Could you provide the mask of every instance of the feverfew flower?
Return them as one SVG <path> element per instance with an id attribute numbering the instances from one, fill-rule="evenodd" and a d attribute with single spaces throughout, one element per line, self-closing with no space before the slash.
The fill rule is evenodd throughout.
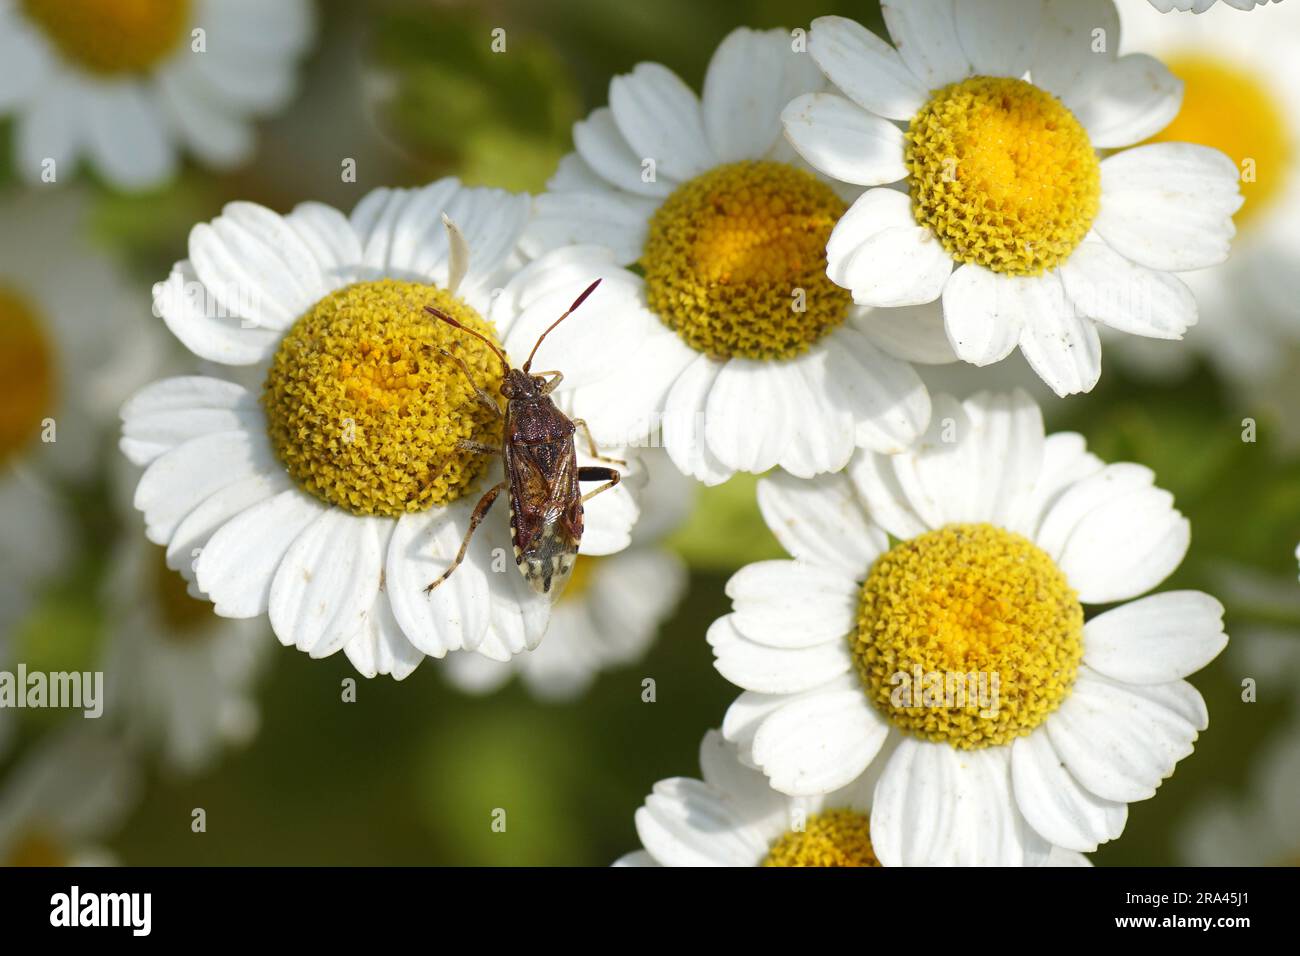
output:
<path id="1" fill-rule="evenodd" d="M 1052 845 L 1086 852 L 1123 832 L 1129 802 L 1150 798 L 1208 723 L 1204 701 L 1184 678 L 1212 660 L 1226 644 L 1220 603 L 1197 591 L 1166 592 L 1139 599 L 1177 568 L 1189 544 L 1189 526 L 1147 468 L 1132 464 L 1103 465 L 1074 433 L 1045 436 L 1039 410 L 1026 394 L 980 394 L 963 403 L 936 395 L 933 426 L 914 450 L 892 458 L 862 453 L 846 474 L 800 482 L 780 473 L 760 481 L 759 502 L 767 524 L 796 560 L 759 562 L 740 570 L 727 585 L 735 612 L 716 621 L 708 635 L 720 673 L 746 691 L 729 707 L 722 731 L 779 791 L 793 795 L 830 794 L 884 760 L 871 802 L 871 846 L 884 864 L 1037 864 L 1047 859 Z M 1086 620 L 1084 605 L 1117 605 Z"/>
<path id="2" fill-rule="evenodd" d="M 780 111 L 791 98 L 826 84 L 790 32 L 739 29 L 727 35 L 713 55 L 699 96 L 665 66 L 647 62 L 611 81 L 608 105 L 574 126 L 575 153 L 567 156 L 537 204 L 523 247 L 538 259 L 532 281 L 542 285 L 557 274 L 593 274 L 612 265 L 639 265 L 644 278 L 628 274 L 597 338 L 569 327 L 563 350 L 603 369 L 603 378 L 574 395 L 575 407 L 591 421 L 598 439 L 610 444 L 628 443 L 631 431 L 654 431 L 680 470 L 713 485 L 738 471 L 763 472 L 777 464 L 802 477 L 841 469 L 857 446 L 890 453 L 908 446 L 929 421 L 929 397 L 909 361 L 952 361 L 936 314 L 863 309 L 826 276 L 826 241 L 848 206 L 841 189 L 810 171 L 781 137 Z"/>
<path id="3" fill-rule="evenodd" d="M 281 110 L 295 92 L 297 65 L 314 32 L 314 8 L 309 0 L 0 0 L 0 114 L 14 114 L 17 169 L 30 182 L 62 181 L 72 166 L 84 156 L 111 185 L 132 191 L 156 185 L 175 174 L 180 151 L 188 150 L 207 166 L 228 167 L 245 161 L 255 148 L 251 119 Z"/>
<path id="4" fill-rule="evenodd" d="M 517 356 L 533 345 L 513 337 L 515 314 L 501 305 L 485 318 L 494 291 L 507 282 L 528 211 L 528 198 L 444 179 L 418 190 L 375 190 L 348 217 L 319 203 L 305 203 L 284 217 L 252 203 L 231 203 L 216 220 L 192 229 L 188 257 L 158 286 L 155 307 L 174 334 L 201 359 L 230 366 L 254 366 L 263 383 L 260 390 L 211 376 L 170 378 L 145 388 L 123 407 L 123 452 L 145 470 L 134 496 L 151 540 L 167 548 L 167 565 L 193 581 L 222 617 L 251 618 L 266 613 L 279 640 L 319 658 L 343 650 L 361 673 L 406 677 L 424 656 L 468 648 L 500 660 L 538 645 L 550 616 L 550 596 L 535 593 L 514 566 L 507 506 L 499 501 L 472 539 L 464 563 L 435 591 L 426 590 L 454 560 L 497 459 L 481 450 L 500 441 L 500 362 L 482 341 L 430 317 L 423 308 L 433 305 Z M 625 548 L 637 510 L 627 487 L 618 487 L 589 501 L 582 553 L 605 554 Z M 600 315 L 607 292 L 598 288 L 583 309 Z M 587 275 L 576 288 L 558 285 L 566 307 L 592 278 Z M 538 358 L 564 359 L 547 341 Z M 579 440 L 579 465 L 593 463 Z"/>
<path id="5" fill-rule="evenodd" d="M 1182 86 L 1160 63 L 1145 55 L 1119 56 L 1120 23 L 1113 0 L 961 0 L 882 0 L 892 46 L 849 19 L 825 16 L 813 22 L 808 53 L 842 93 L 810 92 L 792 101 L 782 115 L 786 136 L 808 162 L 831 177 L 869 188 L 837 223 L 827 246 L 828 276 L 865 306 L 908 306 L 942 300 L 947 335 L 959 359 L 981 366 L 1000 361 L 1018 347 L 1041 378 L 1059 395 L 1090 391 L 1101 374 L 1101 347 L 1096 323 L 1153 338 L 1179 338 L 1197 320 L 1194 296 L 1172 273 L 1212 266 L 1226 259 L 1240 197 L 1234 163 L 1216 149 L 1181 143 L 1160 143 L 1126 149 L 1162 130 L 1177 113 Z M 1120 150 L 1102 159 L 1098 150 Z"/>

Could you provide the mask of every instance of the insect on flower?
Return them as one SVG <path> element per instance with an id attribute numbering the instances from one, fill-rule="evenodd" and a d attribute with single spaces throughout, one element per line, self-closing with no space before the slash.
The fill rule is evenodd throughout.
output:
<path id="1" fill-rule="evenodd" d="M 607 466 L 578 467 L 574 441 L 575 431 L 583 429 L 592 458 L 624 466 L 622 461 L 600 455 L 585 420 L 568 418 L 549 397 L 564 377 L 560 371 L 530 373 L 531 363 L 543 339 L 586 300 L 600 283 L 599 278 L 582 292 L 569 308 L 539 336 L 522 368 L 512 368 L 504 354 L 486 337 L 430 305 L 424 309 L 434 317 L 480 339 L 498 356 L 505 372 L 499 391 L 507 400 L 504 414 L 488 392 L 477 385 L 462 358 L 442 349 L 442 355 L 458 364 L 474 389 L 478 400 L 504 418 L 502 447 L 464 440 L 459 445 L 466 451 L 503 456 L 505 478 L 484 494 L 472 513 L 468 530 L 455 558 L 443 574 L 425 589 L 428 594 L 444 581 L 462 564 L 471 538 L 502 491 L 508 490 L 515 561 L 524 577 L 535 591 L 556 598 L 573 571 L 583 531 L 583 502 L 620 483 L 620 472 Z M 583 495 L 580 482 L 606 482 Z"/>

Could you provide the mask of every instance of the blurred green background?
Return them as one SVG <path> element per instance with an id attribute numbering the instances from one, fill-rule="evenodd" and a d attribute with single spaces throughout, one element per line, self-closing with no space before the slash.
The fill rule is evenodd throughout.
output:
<path id="1" fill-rule="evenodd" d="M 356 703 L 342 702 L 342 681 L 356 675 L 342 654 L 321 662 L 278 646 L 260 692 L 263 724 L 252 744 L 189 781 L 150 769 L 144 799 L 110 846 L 126 864 L 604 864 L 638 846 L 632 816 L 656 779 L 698 773 L 696 753 L 703 731 L 717 725 L 737 691 L 713 671 L 704 631 L 730 608 L 722 590 L 730 571 L 753 559 L 781 555 L 754 508 L 752 478 L 702 493 L 694 519 L 671 542 L 692 564 L 690 593 L 642 664 L 604 675 L 587 696 L 569 705 L 537 704 L 516 684 L 478 699 L 453 691 L 430 660 L 403 682 L 360 679 Z M 875 3 L 556 0 L 545 2 L 323 2 L 322 33 L 293 107 L 262 126 L 258 159 L 234 175 L 215 175 L 193 167 L 165 191 L 130 197 L 96 189 L 93 235 L 148 289 L 183 253 L 187 231 L 237 197 L 284 210 L 312 198 L 347 209 L 375 186 L 419 184 L 452 172 L 473 183 L 539 190 L 568 146 L 571 123 L 605 101 L 609 78 L 648 58 L 666 63 L 697 90 L 715 45 L 735 26 L 799 26 L 824 13 L 839 12 L 880 28 Z M 1201 587 L 1216 594 L 1223 566 L 1243 566 L 1294 584 L 1300 509 L 1300 459 L 1277 440 L 1274 420 L 1228 395 L 1205 367 L 1175 386 L 1143 384 L 1112 363 L 1091 396 L 1046 405 L 1050 429 L 1079 430 L 1102 458 L 1149 464 L 1193 523 L 1192 554 L 1166 587 Z M 1214 789 L 1241 794 L 1253 756 L 1288 719 L 1290 687 L 1280 675 L 1246 674 L 1230 652 L 1193 678 L 1210 705 L 1211 728 L 1153 800 L 1132 805 L 1126 834 L 1094 855 L 1098 865 L 1176 863 L 1179 826 L 1188 811 Z M 109 500 L 106 480 L 69 488 L 78 506 L 80 556 L 69 574 L 52 584 L 18 634 L 18 657 L 34 668 L 88 667 L 103 631 L 102 585 L 119 531 Z M 1230 635 L 1265 626 L 1300 627 L 1300 610 L 1228 602 Z M 49 711 L 23 714 L 19 753 L 60 715 Z M 1260 681 L 1259 703 L 1241 702 L 1242 677 Z M 1259 441 L 1242 442 L 1242 418 L 1258 417 Z M 357 159 L 357 183 L 340 182 L 340 162 Z M 191 833 L 191 810 L 207 810 L 207 833 Z M 494 28 L 506 30 L 507 53 L 490 52 Z M 656 680 L 657 702 L 641 701 L 641 680 Z M 491 828 L 495 808 L 508 811 L 506 833 Z"/>

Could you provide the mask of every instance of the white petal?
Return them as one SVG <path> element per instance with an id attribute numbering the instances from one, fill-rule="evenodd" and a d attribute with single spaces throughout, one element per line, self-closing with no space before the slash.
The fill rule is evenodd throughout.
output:
<path id="1" fill-rule="evenodd" d="M 917 306 L 890 308 L 857 307 L 850 314 L 850 322 L 867 336 L 876 347 L 885 353 L 913 363 L 924 364 L 946 364 L 959 360 L 947 336 L 942 306 L 937 303 L 927 303 Z"/>
<path id="2" fill-rule="evenodd" d="M 972 65 L 972 72 L 979 75 L 1022 78 L 1031 65 L 1040 21 L 1041 6 L 1021 0 L 984 0 L 984 2 L 958 2 L 955 7 L 955 22 L 962 49 Z"/>
<path id="3" fill-rule="evenodd" d="M 1211 596 L 1197 591 L 1177 591 L 1148 596 L 1108 611 L 1089 621 L 1084 629 L 1085 663 L 1094 670 L 1115 680 L 1139 684 L 1165 683 L 1183 678 L 1203 668 L 1223 650 L 1229 640 L 1223 629 L 1223 606 Z"/>
<path id="4" fill-rule="evenodd" d="M 637 155 L 619 130 L 612 111 L 606 106 L 593 111 L 586 119 L 575 123 L 573 133 L 575 149 L 592 170 L 607 183 L 623 191 L 655 198 L 665 198 L 672 190 L 676 181 L 666 175 L 660 177 L 657 163 L 653 177 L 649 175 L 650 168 L 644 164 L 645 157 Z"/>
<path id="5" fill-rule="evenodd" d="M 1076 483 L 1104 468 L 1102 461 L 1086 450 L 1086 443 L 1080 434 L 1059 432 L 1048 436 L 1044 442 L 1043 463 L 1032 492 L 1020 505 L 1008 526 L 1037 540 L 1043 517 L 1051 509 L 1062 494 Z"/>
<path id="6" fill-rule="evenodd" d="M 776 790 L 793 795 L 818 795 L 838 789 L 850 783 L 864 771 L 880 750 L 888 733 L 888 724 L 877 714 L 868 701 L 855 674 L 849 674 L 835 684 L 784 704 L 763 720 L 754 736 L 751 752 L 754 763 L 765 773 Z"/>
<path id="7" fill-rule="evenodd" d="M 277 471 L 264 474 L 254 474 L 225 486 L 207 498 L 190 512 L 177 526 L 167 546 L 166 558 L 167 566 L 178 571 L 189 581 L 195 581 L 197 572 L 197 558 L 214 533 L 236 516 L 254 505 L 292 488 L 291 481 L 284 472 Z"/>
<path id="8" fill-rule="evenodd" d="M 785 450 L 794 425 L 790 420 L 790 409 L 785 397 L 787 370 L 779 364 L 758 360 L 733 358 L 723 364 L 710 390 L 705 410 L 704 433 L 709 448 L 726 467 L 739 471 L 761 473 L 775 466 Z"/>
<path id="9" fill-rule="evenodd" d="M 133 464 L 143 466 L 186 441 L 204 434 L 242 429 L 252 431 L 254 423 L 262 420 L 256 397 L 241 386 L 223 380 L 200 376 L 185 376 L 165 379 L 147 386 L 126 402 L 120 412 L 123 423 L 122 450 Z"/>
<path id="10" fill-rule="evenodd" d="M 778 470 L 758 482 L 757 501 L 766 524 L 787 552 L 798 559 L 842 571 L 850 580 L 855 580 L 890 546 L 885 532 L 870 521 L 850 482 L 843 475 L 828 475 L 805 481 Z"/>
<path id="11" fill-rule="evenodd" d="M 829 644 L 843 647 L 854 626 L 858 602 L 858 589 L 854 579 L 835 572 L 793 561 L 765 561 L 747 565 L 728 580 L 726 591 L 736 610 L 726 618 L 740 635 L 758 644 L 779 649 L 797 649 Z M 867 565 L 856 571 L 862 575 Z"/>
<path id="12" fill-rule="evenodd" d="M 968 77 L 972 70 L 958 38 L 955 19 L 955 0 L 882 0 L 881 8 L 885 23 L 896 48 L 908 67 L 927 89 L 933 90 Z"/>
<path id="13" fill-rule="evenodd" d="M 679 470 L 709 485 L 720 484 L 734 474 L 734 470 L 723 464 L 710 449 L 705 439 L 706 409 L 710 392 L 724 363 L 700 354 L 678 377 L 670 390 L 664 410 L 662 434 L 664 447 Z"/>
<path id="14" fill-rule="evenodd" d="M 1053 272 L 1026 282 L 1022 287 L 1021 301 L 1027 309 L 1035 309 L 1032 319 L 1028 313 L 1022 325 L 1019 345 L 1026 359 L 1037 374 L 1059 396 L 1091 391 L 1101 375 L 1101 344 L 1095 322 L 1078 314 L 1073 303 L 1066 297 L 1059 278 Z"/>
<path id="15" fill-rule="evenodd" d="M 1115 802 L 1130 802 L 1151 798 L 1162 780 L 1171 775 L 1177 762 L 1191 753 L 1199 730 L 1208 724 L 1203 701 L 1192 686 L 1184 682 L 1140 686 L 1120 684 L 1081 668 L 1071 694 L 1045 724 L 1049 739 L 1072 776 L 1095 795 Z"/>
<path id="16" fill-rule="evenodd" d="M 943 313 L 948 339 L 958 359 L 980 366 L 996 363 L 1007 357 L 1017 347 L 1029 306 L 1035 298 L 1033 280 L 999 275 L 977 264 L 965 264 L 955 270 L 943 290 Z"/>
<path id="17" fill-rule="evenodd" d="M 737 628 L 728 614 L 714 622 L 708 630 L 707 639 L 715 657 L 714 666 L 724 678 L 743 689 L 768 694 L 793 694 L 819 687 L 831 680 L 850 671 L 852 667 L 847 640 L 841 642 L 831 641 L 810 647 L 769 647 L 747 639 Z"/>
<path id="18" fill-rule="evenodd" d="M 1009 393 L 978 393 L 963 403 L 973 432 L 962 440 L 969 440 L 978 450 L 976 470 L 965 477 L 972 488 L 970 520 L 982 520 L 1001 527 L 1008 525 L 1024 500 L 1031 495 L 1042 470 L 1044 458 L 1044 425 L 1039 407 L 1029 395 L 1020 390 Z"/>
<path id="19" fill-rule="evenodd" d="M 282 644 L 295 647 L 315 658 L 326 657 L 342 648 L 348 640 L 363 631 L 367 615 L 378 593 L 383 560 L 378 519 L 359 518 L 337 509 L 328 509 L 295 539 L 277 570 L 271 589 L 268 608 L 271 625 Z"/>
<path id="20" fill-rule="evenodd" d="M 1081 314 L 1121 331 L 1153 338 L 1178 339 L 1197 321 L 1197 303 L 1191 291 L 1177 276 L 1144 268 L 1131 262 L 1103 243 L 1088 241 L 1081 244 L 1060 268 L 1059 274 L 1067 296 Z"/>
<path id="21" fill-rule="evenodd" d="M 850 411 L 857 424 L 855 440 L 859 446 L 886 454 L 897 453 L 910 446 L 929 424 L 931 413 L 930 396 L 918 374 L 909 364 L 878 351 L 863 334 L 851 327 L 843 326 L 827 338 L 827 387 L 832 406 Z"/>
<path id="22" fill-rule="evenodd" d="M 52 161 L 56 176 L 67 177 L 85 144 L 86 134 L 85 105 L 79 89 L 71 82 L 56 76 L 50 80 L 37 97 L 18 114 L 15 125 L 16 170 L 29 184 L 42 184 L 42 178 L 48 171 L 46 160 Z"/>
<path id="23" fill-rule="evenodd" d="M 592 243 L 605 246 L 613 251 L 619 263 L 630 264 L 640 258 L 644 246 L 649 220 L 655 209 L 655 201 L 595 192 L 551 192 L 537 197 L 534 201 L 534 213 L 524 238 L 524 247 L 530 255 L 536 256 L 555 248 L 582 243 Z"/>
<path id="24" fill-rule="evenodd" d="M 923 304 L 935 300 L 942 294 L 952 272 L 953 259 L 927 227 L 917 225 L 912 217 L 910 199 L 894 189 L 872 189 L 858 199 L 833 230 L 827 247 L 828 277 L 852 292 L 855 304 L 891 307 Z M 836 232 L 860 229 L 857 241 L 849 249 L 845 240 L 836 241 Z"/>
<path id="25" fill-rule="evenodd" d="M 699 756 L 703 780 L 714 790 L 724 796 L 740 822 L 759 831 L 769 827 L 774 823 L 784 831 L 789 800 L 772 790 L 763 774 L 741 763 L 735 746 L 727 742 L 719 731 L 709 730 L 702 741 Z"/>
<path id="26" fill-rule="evenodd" d="M 158 107 L 149 100 L 143 88 L 133 82 L 115 82 L 94 88 L 87 111 L 87 144 L 98 170 L 113 184 L 124 189 L 141 189 L 159 184 L 172 176 L 176 168 L 176 155 Z"/>
<path id="27" fill-rule="evenodd" d="M 155 73 L 160 107 L 165 112 L 168 123 L 175 128 L 184 145 L 205 165 L 221 169 L 231 168 L 248 160 L 255 151 L 256 143 L 253 126 L 240 115 L 231 112 L 228 104 L 209 94 L 208 87 L 200 71 L 183 65 L 166 65 Z"/>
<path id="28" fill-rule="evenodd" d="M 53 64 L 44 46 L 22 22 L 4 12 L 0 21 L 0 113 L 9 114 L 18 106 L 26 102 L 48 85 L 50 72 Z"/>
<path id="29" fill-rule="evenodd" d="M 580 544 L 580 553 L 590 555 L 609 555 L 624 550 L 631 542 L 631 532 L 640 514 L 640 508 L 633 493 L 631 478 L 636 477 L 635 470 L 636 465 L 633 461 L 628 468 L 617 466 L 623 478 L 620 484 L 589 499 L 584 506 L 585 515 L 584 528 Z M 579 467 L 599 466 L 604 464 L 588 454 L 584 442 L 577 456 Z M 587 484 L 582 487 L 584 492 L 594 491 L 598 485 Z"/>
<path id="30" fill-rule="evenodd" d="M 734 866 L 757 865 L 766 853 L 767 847 L 753 832 L 738 824 L 733 811 L 720 794 L 700 781 L 683 778 L 671 778 L 658 782 L 635 818 L 638 836 L 649 853 L 663 866 Z"/>
<path id="31" fill-rule="evenodd" d="M 856 447 L 856 426 L 851 412 L 837 403 L 838 386 L 831 379 L 831 364 L 828 345 L 819 342 L 805 354 L 784 363 L 781 381 L 783 398 L 787 405 L 786 418 L 790 425 L 787 429 L 784 447 L 776 463 L 791 474 L 808 479 L 820 474 L 839 472 L 846 466 Z"/>
<path id="32" fill-rule="evenodd" d="M 907 169 L 903 161 L 903 133 L 896 125 L 865 110 L 841 96 L 830 93 L 808 93 L 787 104 L 780 115 L 787 138 L 804 159 L 821 172 L 843 182 L 871 186 L 899 181 L 907 175 Z"/>
<path id="33" fill-rule="evenodd" d="M 324 289 L 331 290 L 354 281 L 356 269 L 363 257 L 361 244 L 350 220 L 339 210 L 319 202 L 302 202 L 295 207 L 285 220 L 311 252 L 320 267 Z"/>
<path id="34" fill-rule="evenodd" d="M 211 598 L 218 615 L 235 618 L 255 617 L 267 611 L 272 583 L 279 564 L 298 535 L 326 509 L 317 500 L 295 488 L 281 493 L 242 512 L 216 532 L 198 557 L 197 576 L 199 588 Z"/>
<path id="35" fill-rule="evenodd" d="M 1114 0 L 1043 0 L 1040 29 L 1031 70 L 1034 84 L 1051 91 L 1071 105 L 1072 97 L 1090 89 L 1086 82 L 1095 70 L 1102 69 L 1115 59 L 1120 44 L 1120 21 Z"/>
<path id="36" fill-rule="evenodd" d="M 704 132 L 701 105 L 695 94 L 675 73 L 658 63 L 640 63 L 628 74 L 617 76 L 610 83 L 609 102 L 616 124 L 639 161 L 654 159 L 659 170 L 678 181 L 700 174 L 716 164 Z"/>
<path id="37" fill-rule="evenodd" d="M 1043 838 L 1056 845 L 1079 851 L 1092 852 L 1100 844 L 1120 836 L 1127 821 L 1128 808 L 1126 803 L 1109 801 L 1091 794 L 1072 777 L 1054 748 L 1045 728 L 1041 727 L 1027 736 L 1016 740 L 1011 746 L 1011 766 L 1015 797 L 1021 813 Z"/>
<path id="38" fill-rule="evenodd" d="M 1102 149 L 1125 147 L 1145 140 L 1166 127 L 1178 113 L 1182 100 L 1183 84 L 1159 61 L 1145 54 L 1130 54 L 1095 71 L 1088 92 L 1075 100 L 1075 116 L 1086 129 L 1092 147 Z"/>
<path id="39" fill-rule="evenodd" d="M 901 539 L 914 537 L 930 529 L 927 523 L 911 506 L 907 494 L 895 473 L 893 456 L 861 451 L 850 463 L 848 474 L 860 496 L 866 505 L 868 516 L 890 534 Z M 943 420 L 936 415 L 936 421 Z"/>
<path id="40" fill-rule="evenodd" d="M 386 593 L 381 590 L 367 616 L 367 627 L 344 646 L 344 652 L 355 668 L 366 677 L 373 677 L 381 674 L 388 675 L 399 681 L 410 675 L 424 658 L 424 654 L 414 647 L 405 636 L 393 615 Z M 463 656 L 478 656 L 467 653 Z"/>
<path id="41" fill-rule="evenodd" d="M 1237 168 L 1231 159 L 1215 149 L 1186 143 L 1157 143 L 1122 151 L 1102 161 L 1102 204 L 1093 228 L 1118 253 L 1146 267 L 1168 271 L 1188 271 L 1216 265 L 1227 259 L 1231 239 L 1235 233 L 1232 216 L 1242 205 Z"/>
<path id="42" fill-rule="evenodd" d="M 615 867 L 659 867 L 660 865 L 648 852 L 644 850 L 629 852 L 618 859 L 610 866 Z"/>
<path id="43" fill-rule="evenodd" d="M 385 587 L 395 618 L 412 645 L 429 656 L 441 658 L 449 651 L 477 647 L 487 629 L 489 614 L 489 589 L 487 578 L 490 551 L 486 547 L 483 525 L 472 539 L 464 562 L 440 585 L 428 594 L 424 589 L 445 571 L 461 545 L 475 501 L 471 496 L 442 507 L 400 517 L 389 544 L 386 560 Z M 493 509 L 506 507 L 503 501 L 498 500 Z M 489 512 L 488 521 L 501 517 Z M 504 570 L 516 575 L 513 566 Z"/>
<path id="44" fill-rule="evenodd" d="M 825 83 L 811 58 L 793 50 L 790 35 L 784 30 L 757 31 L 742 27 L 729 33 L 712 55 L 705 78 L 702 96 L 704 126 L 714 154 L 723 163 L 764 157 L 781 135 L 780 115 L 787 102 L 805 92 L 818 89 Z"/>
<path id="45" fill-rule="evenodd" d="M 874 793 L 871 815 L 872 844 L 884 866 L 1023 866 L 1046 859 L 1050 848 L 1019 814 L 1012 792 L 1007 749 L 959 750 L 948 745 L 905 738 L 889 759 Z"/>
<path id="46" fill-rule="evenodd" d="M 909 119 L 927 102 L 929 87 L 913 74 L 893 47 L 855 21 L 837 16 L 822 16 L 813 21 L 807 51 L 829 79 L 858 104 L 878 115 L 895 120 Z"/>
<path id="47" fill-rule="evenodd" d="M 231 310 L 222 307 L 202 283 L 188 259 L 175 264 L 167 280 L 155 287 L 154 310 L 162 317 L 168 328 L 190 351 L 201 358 L 227 365 L 250 365 L 266 360 L 275 351 L 281 334 L 273 328 L 260 328 Z"/>

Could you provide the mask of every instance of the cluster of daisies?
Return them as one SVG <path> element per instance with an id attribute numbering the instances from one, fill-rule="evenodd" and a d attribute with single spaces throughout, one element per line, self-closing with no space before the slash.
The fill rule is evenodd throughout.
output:
<path id="1" fill-rule="evenodd" d="M 631 865 L 1073 865 L 1124 830 L 1129 802 L 1150 798 L 1207 725 L 1206 705 L 1187 680 L 1225 647 L 1221 605 L 1203 592 L 1158 590 L 1189 549 L 1190 526 L 1144 466 L 1099 461 L 1078 434 L 1046 434 L 1038 405 L 1025 392 L 931 395 L 917 366 L 998 363 L 1017 350 L 1058 397 L 1091 391 L 1102 374 L 1102 341 L 1182 339 L 1199 319 L 1194 273 L 1225 262 L 1244 208 L 1240 144 L 1205 143 L 1183 99 L 1197 84 L 1124 40 L 1140 13 L 1109 0 L 882 0 L 888 40 L 841 16 L 792 31 L 736 29 L 718 45 L 698 93 L 663 65 L 645 62 L 610 82 L 608 102 L 573 127 L 573 149 L 536 198 L 444 179 L 418 189 L 375 189 L 348 213 L 307 202 L 284 214 L 241 201 L 190 231 L 187 254 L 154 289 L 154 315 L 212 373 L 161 378 L 124 403 L 121 450 L 141 472 L 133 497 L 155 551 L 121 563 L 124 572 L 175 584 L 168 599 L 133 612 L 201 629 L 267 620 L 279 641 L 319 659 L 342 652 L 361 675 L 404 678 L 429 656 L 461 687 L 486 690 L 517 674 L 543 698 L 576 694 L 603 668 L 637 659 L 681 595 L 685 573 L 661 541 L 688 510 L 692 485 L 759 473 L 758 507 L 791 559 L 747 565 L 726 586 L 734 609 L 707 631 L 717 670 L 740 691 L 700 751 L 702 778 L 660 781 L 635 817 L 643 849 L 619 861 Z M 80 17 L 111 17 L 112 4 L 0 0 L 5 61 L 30 63 L 31 89 L 0 70 L 0 106 L 17 110 L 19 167 L 38 179 L 45 161 L 88 156 L 103 175 L 126 185 L 166 175 L 180 142 L 215 163 L 247 153 L 246 117 L 279 101 L 311 23 L 304 3 L 139 4 L 138 44 L 83 44 Z M 559 598 L 537 593 L 515 568 L 509 510 L 500 504 L 475 529 L 478 498 L 497 478 L 503 353 L 516 363 L 593 280 L 597 290 L 540 344 L 534 367 L 563 371 L 551 397 L 622 464 L 623 482 L 589 500 L 573 579 Z M 192 733 L 245 734 L 252 721 L 242 691 L 259 658 L 255 630 L 222 635 L 204 663 L 218 674 Z M 177 711 L 194 705 L 166 675 L 120 693 Z M 142 637 L 117 648 L 124 661 L 165 654 Z M 1279 214 L 1265 257 L 1294 218 Z M 579 464 L 599 463 L 579 435 Z M 432 305 L 463 328 L 430 320 Z"/>

